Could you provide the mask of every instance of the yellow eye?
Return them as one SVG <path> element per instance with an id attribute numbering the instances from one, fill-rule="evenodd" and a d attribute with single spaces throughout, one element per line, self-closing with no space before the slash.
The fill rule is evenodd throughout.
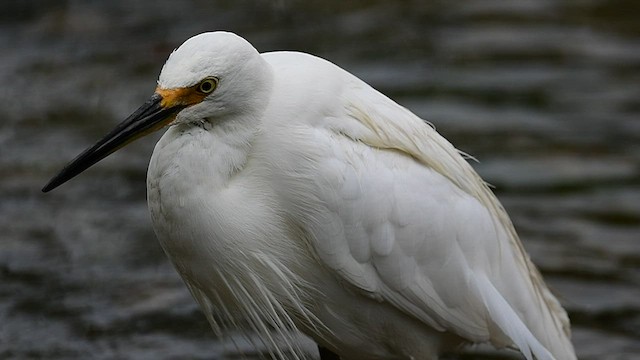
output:
<path id="1" fill-rule="evenodd" d="M 214 77 L 204 78 L 198 85 L 196 89 L 200 92 L 204 94 L 209 94 L 213 92 L 216 88 L 218 84 L 218 79 Z"/>

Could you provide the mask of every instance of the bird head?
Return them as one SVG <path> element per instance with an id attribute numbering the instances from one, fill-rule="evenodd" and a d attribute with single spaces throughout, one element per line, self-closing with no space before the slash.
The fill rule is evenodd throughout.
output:
<path id="1" fill-rule="evenodd" d="M 268 98 L 264 93 L 270 85 L 270 71 L 266 63 L 254 47 L 244 39 L 234 34 L 226 32 L 210 32 L 194 36 L 186 41 L 170 55 L 161 72 L 155 92 L 146 102 L 99 141 L 76 157 L 45 185 L 42 192 L 47 192 L 59 186 L 132 141 L 170 125 L 183 123 L 208 121 L 212 122 L 221 121 L 236 116 L 249 115 L 264 107 Z"/>

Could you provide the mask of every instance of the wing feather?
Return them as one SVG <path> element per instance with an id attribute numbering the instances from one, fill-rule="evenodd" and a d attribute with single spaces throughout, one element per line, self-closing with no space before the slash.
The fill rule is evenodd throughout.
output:
<path id="1" fill-rule="evenodd" d="M 506 212 L 485 183 L 457 150 L 427 123 L 360 81 L 354 78 L 343 94 L 344 116 L 327 118 L 331 139 L 325 145 L 333 148 L 333 156 L 319 162 L 313 179 L 316 184 L 317 207 L 315 228 L 310 229 L 319 258 L 349 283 L 369 295 L 383 300 L 439 330 L 452 331 L 474 342 L 490 341 L 497 346 L 517 346 L 528 359 L 553 359 L 551 352 L 559 359 L 575 358 L 569 339 L 569 323 L 565 312 L 544 283 L 538 271 L 528 258 Z"/>

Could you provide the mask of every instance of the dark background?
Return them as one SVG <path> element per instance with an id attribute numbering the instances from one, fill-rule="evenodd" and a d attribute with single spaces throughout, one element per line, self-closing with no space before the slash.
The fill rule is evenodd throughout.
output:
<path id="1" fill-rule="evenodd" d="M 484 1 L 150 1 L 4 1 L 0 17 L 0 359 L 193 359 L 238 358 L 235 349 L 216 339 L 157 243 L 150 224 L 145 201 L 145 173 L 156 135 L 131 145 L 50 194 L 40 194 L 40 188 L 70 159 L 105 133 L 152 94 L 159 71 L 170 51 L 195 33 L 221 29 L 239 33 L 261 51 L 288 49 L 310 52 L 339 64 L 431 122 L 452 142 L 481 161 L 473 166 L 489 181 L 511 215 L 528 251 L 568 310 L 573 322 L 575 347 L 581 359 L 640 359 L 640 92 L 640 2 L 632 0 L 554 1 L 550 0 Z M 486 353 L 481 358 L 498 359 L 505 355 Z"/>

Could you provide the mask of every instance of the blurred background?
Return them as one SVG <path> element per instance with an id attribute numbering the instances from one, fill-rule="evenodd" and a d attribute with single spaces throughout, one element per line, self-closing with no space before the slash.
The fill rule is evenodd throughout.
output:
<path id="1" fill-rule="evenodd" d="M 481 160 L 473 166 L 490 182 L 511 216 L 529 253 L 570 313 L 576 349 L 581 359 L 640 359 L 640 20 L 640 2 L 634 0 L 344 1 L 240 1 L 236 0 L 144 1 L 38 1 L 4 0 L 0 17 L 0 275 L 0 359 L 231 359 L 241 357 L 233 347 L 217 341 L 183 284 L 166 259 L 153 234 L 145 201 L 145 172 L 158 133 L 122 150 L 52 193 L 44 195 L 39 189 L 74 156 L 98 139 L 151 95 L 159 72 L 169 52 L 195 33 L 221 29 L 237 32 L 261 51 L 294 50 L 309 52 L 335 62 L 437 126 L 437 130 L 462 150 Z M 485 353 L 460 358 L 504 359 L 510 355 Z M 249 358 L 259 354 L 240 340 Z"/>

